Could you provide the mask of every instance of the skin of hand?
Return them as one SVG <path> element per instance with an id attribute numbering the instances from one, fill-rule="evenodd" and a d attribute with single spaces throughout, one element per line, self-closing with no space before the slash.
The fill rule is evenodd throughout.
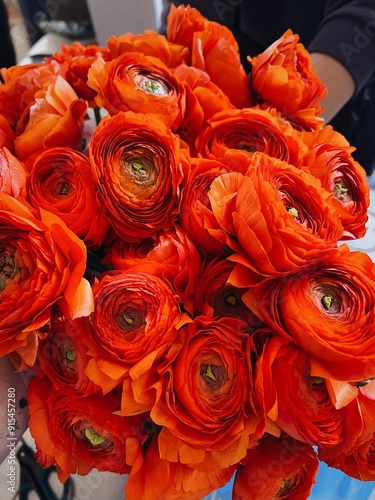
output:
<path id="1" fill-rule="evenodd" d="M 328 123 L 350 99 L 353 95 L 355 91 L 355 83 L 349 71 L 337 60 L 326 54 L 318 52 L 310 53 L 313 67 L 323 83 L 326 85 L 327 93 L 321 104 L 324 109 L 320 116 Z"/>
<path id="2" fill-rule="evenodd" d="M 31 371 L 17 372 L 7 356 L 0 358 L 0 435 L 0 463 L 7 459 L 10 465 L 15 458 L 15 446 L 28 427 L 29 418 L 27 404 L 27 391 L 30 380 L 34 372 Z"/>

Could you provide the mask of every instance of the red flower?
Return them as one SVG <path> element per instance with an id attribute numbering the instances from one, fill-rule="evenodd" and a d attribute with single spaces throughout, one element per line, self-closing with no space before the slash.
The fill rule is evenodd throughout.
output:
<path id="1" fill-rule="evenodd" d="M 354 149 L 341 134 L 333 130 L 331 126 L 327 126 L 322 129 L 314 132 L 301 134 L 302 139 L 308 151 L 302 158 L 302 167 L 320 180 L 323 187 L 334 195 L 333 203 L 345 230 L 343 239 L 362 238 L 366 232 L 366 223 L 368 219 L 367 211 L 370 201 L 370 194 L 365 171 L 354 159 L 351 155 Z"/>
<path id="2" fill-rule="evenodd" d="M 142 431 L 141 418 L 128 418 L 119 416 L 114 413 L 118 408 L 119 399 L 116 394 L 85 396 L 76 396 L 71 393 L 67 394 L 62 390 L 55 389 L 47 377 L 40 378 L 34 377 L 29 385 L 28 396 L 28 404 L 30 416 L 29 426 L 31 434 L 35 440 L 37 447 L 36 457 L 44 468 L 56 463 L 58 475 L 61 482 L 65 482 L 69 475 L 77 473 L 84 476 L 93 468 L 102 471 L 107 471 L 122 474 L 130 472 L 132 463 L 145 437 Z"/>
<path id="3" fill-rule="evenodd" d="M 89 284 L 83 277 L 86 264 L 86 253 L 84 245 L 65 225 L 57 216 L 43 210 L 40 211 L 40 217 L 24 204 L 0 192 L 0 247 L 1 251 L 0 298 L 0 356 L 16 351 L 26 364 L 30 366 L 34 363 L 39 338 L 45 336 L 45 327 L 50 321 L 52 305 L 58 304 L 69 320 L 90 314 L 92 310 L 92 293 Z"/>
<path id="4" fill-rule="evenodd" d="M 299 36 L 288 30 L 263 52 L 255 57 L 249 59 L 252 65 L 251 76 L 251 86 L 257 96 L 278 109 L 287 117 L 291 117 L 292 121 L 301 122 L 307 127 L 319 127 L 323 120 L 316 118 L 322 110 L 320 103 L 326 94 L 326 89 L 313 69 L 309 53 L 299 41 Z"/>
<path id="5" fill-rule="evenodd" d="M 255 363 L 254 392 L 263 399 L 264 411 L 285 433 L 294 438 L 311 445 L 334 446 L 342 440 L 343 410 L 336 410 L 330 399 L 324 378 L 311 376 L 310 356 L 304 351 L 280 336 L 274 334 L 264 344 L 263 351 Z"/>
<path id="6" fill-rule="evenodd" d="M 87 109 L 87 103 L 79 98 L 67 81 L 59 75 L 46 91 L 42 90 L 35 94 L 35 101 L 27 107 L 17 126 L 15 144 L 15 151 L 18 158 L 24 160 L 40 150 L 56 146 L 63 146 L 78 149 L 81 143 L 84 120 Z"/>
<path id="7" fill-rule="evenodd" d="M 10 152 L 14 153 L 14 145 L 15 133 L 11 126 L 7 121 L 4 116 L 0 114 L 0 148 L 7 148 Z"/>
<path id="8" fill-rule="evenodd" d="M 147 390 L 154 382 L 153 377 L 158 378 L 153 366 L 172 345 L 178 335 L 178 329 L 189 320 L 180 310 L 178 299 L 169 283 L 161 278 L 142 272 L 134 272 L 130 269 L 126 271 L 113 271 L 103 275 L 93 283 L 95 310 L 91 316 L 92 330 L 91 334 L 82 339 L 87 346 L 91 359 L 88 364 L 87 375 L 106 392 L 122 383 L 125 377 L 129 379 L 126 383 L 128 388 L 123 394 L 129 401 L 124 400 L 122 409 L 124 413 L 138 412 L 140 403 L 145 412 L 149 409 L 148 405 L 154 400 L 154 395 L 147 396 Z"/>
<path id="9" fill-rule="evenodd" d="M 1 69 L 1 75 L 4 80 L 4 84 L 0 86 L 0 114 L 8 121 L 10 125 L 15 126 L 28 106 L 35 102 L 35 94 L 39 91 L 47 88 L 51 83 L 55 82 L 58 75 L 63 76 L 63 70 L 57 62 L 43 63 L 19 65 Z"/>
<path id="10" fill-rule="evenodd" d="M 196 282 L 194 299 L 195 311 L 195 315 L 203 315 L 210 318 L 233 317 L 246 322 L 250 328 L 259 327 L 261 322 L 244 303 L 242 300 L 242 296 L 247 289 L 238 288 L 228 283 L 228 278 L 236 265 L 223 257 L 218 257 L 205 264 Z"/>
<path id="11" fill-rule="evenodd" d="M 212 470 L 202 470 L 194 467 L 194 464 L 188 465 L 177 460 L 173 461 L 161 458 L 159 448 L 158 436 L 156 435 L 151 440 L 144 449 L 143 456 L 137 455 L 137 460 L 133 466 L 128 479 L 125 490 L 125 498 L 138 498 L 144 500 L 174 500 L 178 499 L 193 500 L 199 500 L 211 492 L 225 485 L 231 478 L 235 469 L 235 466 L 223 468 L 216 464 L 212 463 Z"/>
<path id="12" fill-rule="evenodd" d="M 289 437 L 276 438 L 272 436 L 266 436 L 255 449 L 251 449 L 236 474 L 233 489 L 233 500 L 246 500 L 253 497 L 259 500 L 267 500 L 282 497 L 299 500 L 304 500 L 309 497 L 318 469 L 319 464 L 316 454 L 311 446 Z"/>
<path id="13" fill-rule="evenodd" d="M 92 164 L 93 180 L 97 190 L 99 203 L 105 208 L 107 218 L 118 236 L 127 241 L 136 242 L 143 238 L 154 237 L 158 231 L 172 226 L 179 211 L 182 181 L 189 167 L 187 150 L 182 147 L 179 137 L 171 132 L 162 122 L 152 115 L 127 112 L 102 120 L 94 132 L 89 145 L 89 153 Z"/>
<path id="14" fill-rule="evenodd" d="M 218 38 L 225 40 L 234 50 L 238 51 L 238 44 L 232 32 L 225 26 L 207 19 L 196 9 L 189 6 L 180 5 L 177 8 L 173 3 L 167 17 L 167 38 L 170 42 L 180 44 L 186 46 L 191 49 L 193 45 L 196 32 L 211 32 Z"/>
<path id="15" fill-rule="evenodd" d="M 174 68 L 181 64 L 189 64 L 191 60 L 191 56 L 188 48 L 180 44 L 173 43 L 168 41 L 165 36 L 151 30 L 147 30 L 140 34 L 127 33 L 116 37 L 112 36 L 108 39 L 107 43 L 112 59 L 115 59 L 122 54 L 130 52 L 137 52 L 160 59 L 168 68 Z"/>
<path id="16" fill-rule="evenodd" d="M 192 66 L 205 71 L 213 82 L 227 95 L 234 106 L 241 108 L 252 106 L 252 100 L 249 88 L 247 75 L 240 61 L 237 42 L 229 29 L 222 25 L 208 20 L 197 10 L 188 6 L 182 6 L 176 7 L 172 5 L 167 18 L 167 39 L 172 42 L 187 46 L 192 54 Z"/>
<path id="17" fill-rule="evenodd" d="M 67 147 L 53 147 L 41 152 L 36 156 L 31 165 L 31 171 L 28 181 L 28 199 L 31 205 L 36 209 L 40 207 L 58 215 L 73 232 L 84 241 L 88 249 L 95 249 L 102 245 L 110 227 L 104 215 L 104 210 L 99 206 L 93 186 L 90 161 L 84 154 Z"/>
<path id="18" fill-rule="evenodd" d="M 311 355 L 311 376 L 354 382 L 374 377 L 375 336 L 374 338 L 375 311 L 373 305 L 375 301 L 375 265 L 367 254 L 359 252 L 351 252 L 345 244 L 338 248 L 322 253 L 320 260 L 304 268 L 301 272 L 280 278 L 265 280 L 249 290 L 243 297 L 244 302 L 262 319 L 283 336 L 294 342 Z"/>
<path id="19" fill-rule="evenodd" d="M 26 198 L 27 194 L 26 190 L 27 170 L 25 165 L 21 162 L 6 148 L 0 148 L 0 191 L 4 192 L 16 198 L 21 197 Z"/>
<path id="20" fill-rule="evenodd" d="M 267 112 L 259 109 L 251 108 L 243 110 L 233 109 L 228 109 L 218 113 L 211 118 L 208 127 L 204 128 L 197 139 L 196 148 L 199 153 L 206 157 L 212 156 L 223 160 L 228 150 L 237 150 L 251 152 L 259 151 L 268 155 L 293 164 L 297 161 L 297 157 L 299 153 L 295 140 L 292 135 L 285 133 L 285 126 L 281 127 L 278 119 Z"/>
<path id="21" fill-rule="evenodd" d="M 87 318 L 78 318 L 73 321 L 68 321 L 57 308 L 53 311 L 51 319 L 51 325 L 47 337 L 39 343 L 37 362 L 40 370 L 49 377 L 55 387 L 67 393 L 71 393 L 75 395 L 81 394 L 86 396 L 96 393 L 101 393 L 101 389 L 88 378 L 85 372 L 89 358 L 86 354 L 86 349 L 82 341 L 82 335 L 89 335 Z"/>
<path id="22" fill-rule="evenodd" d="M 186 187 L 183 189 L 181 207 L 179 217 L 179 222 L 184 230 L 197 246 L 201 253 L 209 255 L 219 255 L 223 253 L 225 249 L 225 245 L 210 234 L 206 228 L 206 220 L 210 220 L 209 228 L 216 224 L 211 209 L 210 201 L 207 194 L 214 179 L 221 174 L 228 172 L 229 167 L 217 160 L 200 158 L 191 158 L 191 170 L 186 181 Z"/>
<path id="23" fill-rule="evenodd" d="M 99 107 L 105 108 L 111 116 L 120 112 L 131 111 L 138 113 L 153 113 L 168 126 L 175 130 L 181 125 L 185 110 L 185 96 L 183 86 L 173 73 L 160 59 L 135 52 L 127 52 L 122 54 L 114 60 L 107 62 L 100 58 L 93 63 L 89 71 L 88 85 L 97 92 L 96 103 Z"/>
<path id="24" fill-rule="evenodd" d="M 102 262 L 115 269 L 125 270 L 130 269 L 134 272 L 147 272 L 169 281 L 175 290 L 184 309 L 193 314 L 193 296 L 195 289 L 195 283 L 201 267 L 200 257 L 197 249 L 190 239 L 180 227 L 176 226 L 174 228 L 160 232 L 155 239 L 142 240 L 139 244 L 134 243 L 130 244 L 119 239 L 106 250 L 106 254 Z"/>
<path id="25" fill-rule="evenodd" d="M 350 404 L 343 409 L 344 415 L 344 427 L 343 434 L 345 438 L 341 443 L 334 447 L 326 448 L 320 447 L 318 451 L 318 457 L 329 466 L 340 470 L 349 476 L 357 479 L 361 481 L 375 481 L 375 458 L 374 454 L 375 442 L 375 401 L 359 394 Z"/>
<path id="26" fill-rule="evenodd" d="M 228 245 L 237 254 L 230 259 L 239 262 L 257 274 L 269 275 L 297 270 L 318 258 L 326 249 L 335 247 L 342 234 L 343 230 L 331 203 L 331 195 L 321 187 L 320 182 L 308 174 L 284 162 L 258 153 L 252 156 L 252 161 L 245 175 L 235 172 L 221 175 L 212 182 L 208 195 L 216 222 L 223 232 L 218 231 L 215 224 L 210 232 Z"/>
<path id="27" fill-rule="evenodd" d="M 192 155 L 196 152 L 195 143 L 203 128 L 207 126 L 208 121 L 217 113 L 224 110 L 234 108 L 227 95 L 216 85 L 212 81 L 207 73 L 194 67 L 190 67 L 185 65 L 180 65 L 175 70 L 175 74 L 185 86 L 186 98 L 186 110 L 183 121 L 178 132 L 184 140 L 188 142 Z"/>
<path id="28" fill-rule="evenodd" d="M 243 458 L 251 436 L 255 433 L 259 421 L 250 408 L 249 402 L 252 382 L 249 354 L 249 335 L 246 329 L 246 323 L 233 318 L 221 318 L 214 320 L 200 316 L 182 329 L 166 357 L 166 361 L 159 367 L 160 379 L 154 386 L 157 392 L 156 401 L 151 411 L 151 417 L 155 423 L 166 428 L 177 438 L 175 446 L 182 447 L 187 446 L 197 450 L 212 451 L 222 456 L 217 458 L 226 466 L 234 465 Z"/>
<path id="29" fill-rule="evenodd" d="M 106 61 L 110 60 L 110 54 L 108 48 L 103 47 L 96 45 L 91 45 L 85 46 L 76 41 L 69 45 L 62 45 L 60 51 L 54 53 L 52 57 L 46 58 L 47 62 L 57 61 L 62 68 L 63 66 L 65 73 L 65 78 L 77 94 L 79 98 L 89 101 L 91 107 L 94 107 L 94 100 L 96 93 L 94 90 L 87 86 L 88 72 L 94 61 L 99 57 Z"/>

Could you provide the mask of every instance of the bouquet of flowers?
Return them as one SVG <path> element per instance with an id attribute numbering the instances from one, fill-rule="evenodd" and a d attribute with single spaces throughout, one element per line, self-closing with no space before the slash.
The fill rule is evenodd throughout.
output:
<path id="1" fill-rule="evenodd" d="M 126 499 L 199 499 L 228 482 L 234 474 L 233 499 L 308 498 L 320 461 L 362 480 L 375 480 L 375 407 L 375 263 L 362 251 L 351 251 L 345 242 L 365 235 L 369 194 L 365 174 L 346 139 L 319 117 L 325 88 L 314 72 L 308 52 L 290 30 L 257 57 L 249 58 L 252 70 L 249 78 L 240 62 L 238 44 L 229 29 L 209 21 L 192 7 L 171 7 L 166 37 L 152 31 L 109 38 L 106 47 L 73 43 L 39 63 L 1 70 L 4 82 L 0 87 L 0 356 L 9 356 L 18 371 L 32 367 L 35 372 L 28 390 L 30 430 L 36 444 L 38 461 L 45 467 L 55 464 L 62 483 L 72 474 L 86 474 L 92 469 L 129 475 L 125 492 Z"/>

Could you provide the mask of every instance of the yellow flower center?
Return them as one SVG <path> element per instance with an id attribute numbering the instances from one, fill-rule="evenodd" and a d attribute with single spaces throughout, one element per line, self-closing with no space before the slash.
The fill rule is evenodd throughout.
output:
<path id="1" fill-rule="evenodd" d="M 99 446 L 103 444 L 106 440 L 101 435 L 97 433 L 91 428 L 85 428 L 84 431 L 84 435 L 93 446 Z"/>

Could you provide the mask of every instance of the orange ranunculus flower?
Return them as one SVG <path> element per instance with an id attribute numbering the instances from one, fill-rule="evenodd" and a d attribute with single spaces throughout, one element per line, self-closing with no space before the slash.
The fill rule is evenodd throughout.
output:
<path id="1" fill-rule="evenodd" d="M 105 209 L 107 218 L 118 236 L 126 241 L 137 242 L 143 238 L 154 237 L 158 231 L 172 226 L 180 208 L 181 189 L 184 178 L 189 168 L 189 152 L 182 146 L 180 138 L 171 132 L 165 124 L 153 115 L 129 112 L 110 117 L 104 118 L 94 132 L 89 145 L 89 152 L 92 163 L 93 181 L 96 186 L 99 202 Z"/>
<path id="2" fill-rule="evenodd" d="M 130 52 L 137 52 L 160 59 L 169 68 L 174 68 L 181 64 L 190 64 L 191 58 L 189 49 L 183 45 L 170 42 L 163 35 L 151 30 L 146 30 L 140 34 L 127 33 L 119 36 L 112 36 L 107 40 L 107 45 L 112 59 L 115 59 L 122 54 Z"/>
<path id="3" fill-rule="evenodd" d="M 167 17 L 167 39 L 172 42 L 187 46 L 192 54 L 192 66 L 205 71 L 216 85 L 227 95 L 234 106 L 242 108 L 251 106 L 253 102 L 250 93 L 247 75 L 240 61 L 238 45 L 233 33 L 226 27 L 205 18 L 197 9 L 182 5 L 176 8 L 173 4 Z"/>
<path id="4" fill-rule="evenodd" d="M 130 269 L 134 272 L 141 271 L 158 276 L 170 282 L 177 294 L 184 309 L 193 315 L 193 295 L 195 291 L 195 283 L 201 268 L 200 256 L 197 249 L 189 237 L 178 225 L 171 229 L 162 231 L 153 239 L 142 240 L 138 243 L 127 243 L 119 239 L 105 249 L 106 255 L 101 262 L 115 269 L 125 270 Z"/>
<path id="5" fill-rule="evenodd" d="M 344 416 L 344 431 L 345 439 L 335 447 L 329 448 L 319 447 L 317 456 L 329 466 L 340 470 L 349 476 L 362 481 L 375 481 L 375 458 L 374 454 L 375 444 L 375 401 L 360 394 L 349 405 L 343 408 Z"/>
<path id="6" fill-rule="evenodd" d="M 242 296 L 247 289 L 238 288 L 228 283 L 229 277 L 234 268 L 235 263 L 231 262 L 224 257 L 220 256 L 205 263 L 195 285 L 194 303 L 196 315 L 203 315 L 210 318 L 231 317 L 240 319 L 248 324 L 248 327 L 252 329 L 260 326 L 261 322 L 250 309 L 246 306 L 242 300 Z"/>
<path id="7" fill-rule="evenodd" d="M 51 57 L 45 59 L 48 62 L 57 61 L 60 66 L 64 69 L 64 77 L 74 90 L 79 98 L 89 101 L 91 107 L 95 107 L 95 99 L 96 92 L 87 85 L 88 72 L 93 62 L 99 57 L 108 62 L 111 58 L 108 48 L 95 45 L 84 46 L 80 42 L 76 41 L 69 45 L 62 45 L 59 52 L 54 53 Z"/>
<path id="8" fill-rule="evenodd" d="M 28 195 L 28 200 L 33 207 L 37 209 L 40 207 L 59 216 L 76 235 L 83 240 L 89 249 L 96 249 L 102 245 L 110 227 L 103 210 L 98 203 L 93 184 L 90 162 L 87 156 L 77 150 L 67 147 L 53 147 L 40 152 L 30 164 L 31 170 L 27 183 Z"/>
<path id="9" fill-rule="evenodd" d="M 175 500 L 179 499 L 192 500 L 199 500 L 213 491 L 225 485 L 231 479 L 236 467 L 221 468 L 213 463 L 211 465 L 214 470 L 208 471 L 195 468 L 179 461 L 171 461 L 161 458 L 158 443 L 158 435 L 155 435 L 144 449 L 142 455 L 138 454 L 137 459 L 132 468 L 125 489 L 125 497 L 131 499 L 141 498 L 143 500 Z"/>
<path id="10" fill-rule="evenodd" d="M 211 256 L 221 255 L 225 250 L 225 245 L 209 234 L 205 226 L 205 220 L 210 217 L 210 228 L 216 223 L 211 210 L 210 201 L 207 194 L 211 184 L 218 175 L 228 172 L 229 167 L 222 163 L 218 160 L 201 158 L 191 158 L 191 170 L 186 182 L 186 186 L 183 191 L 179 220 L 180 225 L 195 243 L 197 247 L 202 253 Z"/>
<path id="11" fill-rule="evenodd" d="M 86 264 L 86 250 L 83 244 L 65 225 L 57 216 L 43 210 L 38 214 L 25 204 L 3 193 L 0 193 L 0 247 L 1 251 L 0 298 L 0 356 L 15 351 L 25 364 L 32 366 L 34 362 L 39 338 L 45 336 L 45 328 L 50 321 L 52 305 L 58 304 L 69 320 L 91 314 L 93 305 L 92 292 L 89 284 L 83 277 Z"/>
<path id="12" fill-rule="evenodd" d="M 45 467 L 55 464 L 60 481 L 64 483 L 70 474 L 84 475 L 94 468 L 100 471 L 105 471 L 123 474 L 130 472 L 132 463 L 140 449 L 141 442 L 146 438 L 142 430 L 142 417 L 127 418 L 115 414 L 119 405 L 119 398 L 117 394 L 83 396 L 67 393 L 63 390 L 54 388 L 47 376 L 40 378 L 35 376 L 31 381 L 28 391 L 28 405 L 30 416 L 29 428 L 37 447 L 36 457 L 40 464 Z"/>
<path id="13" fill-rule="evenodd" d="M 16 156 L 23 161 L 40 150 L 58 146 L 70 147 L 78 150 L 81 143 L 84 120 L 87 110 L 87 103 L 80 99 L 64 78 L 58 76 L 54 82 L 48 87 L 46 91 L 42 90 L 35 94 L 35 102 L 28 107 L 18 123 L 16 131 L 15 148 Z"/>
<path id="14" fill-rule="evenodd" d="M 233 105 L 238 108 L 247 108 L 253 105 L 253 101 L 250 91 L 248 77 L 241 63 L 239 54 L 224 38 L 218 38 L 213 32 L 198 32 L 194 34 L 192 53 L 192 66 L 205 71 L 209 75 L 211 80 L 226 94 Z"/>
<path id="15" fill-rule="evenodd" d="M 87 375 L 98 385 L 102 387 L 105 392 L 122 383 L 125 376 L 135 380 L 153 375 L 152 366 L 175 341 L 180 325 L 186 323 L 188 319 L 180 310 L 179 300 L 170 284 L 161 278 L 141 271 L 133 272 L 131 268 L 127 271 L 110 271 L 95 279 L 92 287 L 94 296 L 95 309 L 90 318 L 92 329 L 91 335 L 84 338 L 91 359 L 88 364 Z M 146 389 L 144 386 L 141 393 L 134 396 L 146 404 Z M 130 386 L 129 398 L 132 391 Z"/>
<path id="16" fill-rule="evenodd" d="M 6 147 L 0 149 L 0 191 L 4 192 L 16 198 L 20 197 L 27 198 L 26 190 L 27 170 L 24 164 L 17 159 Z"/>
<path id="17" fill-rule="evenodd" d="M 60 389 L 66 393 L 79 394 L 87 396 L 96 393 L 102 393 L 101 389 L 88 378 L 85 372 L 89 358 L 83 347 L 81 336 L 90 334 L 87 318 L 77 318 L 71 322 L 67 320 L 58 308 L 54 308 L 52 312 L 51 322 L 47 337 L 39 343 L 38 350 L 37 364 L 42 373 L 48 376 L 55 388 Z"/>
<path id="18" fill-rule="evenodd" d="M 300 122 L 307 128 L 318 128 L 323 121 L 318 116 L 322 110 L 320 103 L 327 93 L 326 88 L 313 69 L 309 53 L 299 41 L 299 36 L 295 34 L 289 29 L 263 52 L 255 57 L 249 59 L 252 67 L 251 74 L 251 86 L 256 97 L 277 108 L 292 121 Z"/>
<path id="19" fill-rule="evenodd" d="M 58 75 L 64 76 L 64 71 L 57 62 L 45 63 L 39 63 L 15 66 L 1 69 L 1 75 L 4 80 L 4 84 L 0 85 L 0 115 L 6 118 L 10 125 L 15 126 L 23 114 L 27 107 L 35 102 L 35 94 L 39 91 L 45 89 L 56 80 Z"/>
<path id="20" fill-rule="evenodd" d="M 260 109 L 250 108 L 248 109 L 228 109 L 218 113 L 212 117 L 207 127 L 202 130 L 196 142 L 196 148 L 199 153 L 206 157 L 213 156 L 217 158 L 223 159 L 228 149 L 238 150 L 250 152 L 262 152 L 268 155 L 288 162 L 294 164 L 297 159 L 296 143 L 292 136 L 284 132 L 276 118 L 269 113 Z"/>
<path id="21" fill-rule="evenodd" d="M 95 99 L 98 106 L 107 110 L 110 115 L 115 115 L 122 111 L 131 111 L 141 114 L 146 113 L 155 115 L 174 131 L 178 129 L 185 113 L 185 93 L 181 82 L 174 76 L 173 71 L 166 66 L 160 59 L 135 52 L 127 52 L 107 63 L 100 57 L 93 63 L 89 71 L 88 85 L 98 93 Z"/>
<path id="22" fill-rule="evenodd" d="M 300 135 L 307 148 L 307 153 L 303 156 L 301 168 L 305 169 L 319 179 L 326 190 L 334 193 L 333 203 L 339 215 L 345 231 L 343 239 L 360 238 L 366 234 L 366 223 L 368 219 L 367 211 L 370 201 L 369 187 L 367 182 L 365 170 L 355 161 L 351 154 L 354 150 L 343 136 L 337 132 L 330 126 L 327 126 L 322 129 L 314 132 L 307 132 Z"/>
<path id="23" fill-rule="evenodd" d="M 224 110 L 234 108 L 227 95 L 216 85 L 211 80 L 207 73 L 194 67 L 184 65 L 180 65 L 175 70 L 175 74 L 186 86 L 185 90 L 187 106 L 183 122 L 178 132 L 189 145 L 191 152 L 195 153 L 195 142 L 197 138 L 201 133 L 203 128 L 207 126 L 207 122 L 217 113 Z"/>
<path id="24" fill-rule="evenodd" d="M 12 154 L 14 151 L 14 145 L 15 133 L 11 126 L 8 122 L 3 115 L 0 114 L 0 148 L 7 148 Z"/>
<path id="25" fill-rule="evenodd" d="M 249 344 L 250 338 L 246 322 L 233 318 L 223 318 L 215 319 L 199 316 L 191 323 L 183 327 L 173 346 L 166 355 L 166 359 L 158 369 L 161 378 L 153 384 L 157 393 L 156 400 L 150 414 L 153 421 L 167 429 L 177 438 L 176 444 L 179 448 L 190 447 L 200 451 L 217 453 L 223 456 L 216 459 L 229 466 L 235 464 L 243 458 L 249 444 L 250 436 L 254 436 L 259 421 L 250 407 L 249 401 L 252 388 L 252 381 Z"/>
<path id="26" fill-rule="evenodd" d="M 264 412 L 288 435 L 307 444 L 321 446 L 334 446 L 342 440 L 343 414 L 342 410 L 336 409 L 331 401 L 324 378 L 311 376 L 310 357 L 306 352 L 279 335 L 273 335 L 264 343 L 262 351 L 255 363 L 254 372 L 254 392 L 263 399 Z"/>
<path id="27" fill-rule="evenodd" d="M 311 446 L 292 438 L 288 436 L 279 438 L 267 435 L 256 448 L 250 450 L 245 460 L 236 472 L 233 489 L 233 500 L 247 500 L 252 497 L 261 500 L 269 500 L 275 498 L 285 498 L 296 500 L 304 500 L 309 497 L 318 471 L 319 463 L 315 451 Z"/>
<path id="28" fill-rule="evenodd" d="M 289 164 L 260 153 L 254 153 L 248 170 L 245 175 L 238 172 L 233 172 L 219 176 L 212 182 L 208 195 L 216 222 L 221 227 L 221 233 L 214 224 L 210 232 L 221 240 L 225 232 L 225 242 L 236 254 L 230 259 L 240 263 L 258 275 L 270 275 L 298 270 L 318 258 L 326 249 L 335 247 L 344 231 L 334 210 L 331 200 L 332 195 L 322 188 L 319 181 L 312 176 Z M 229 151 L 225 159 L 232 158 Z M 211 221 L 207 219 L 206 225 Z"/>
<path id="29" fill-rule="evenodd" d="M 262 319 L 282 335 L 294 342 L 311 355 L 311 376 L 316 377 L 355 382 L 375 377 L 375 265 L 367 254 L 360 252 L 351 252 L 345 244 L 338 248 L 329 250 L 320 255 L 320 259 L 298 272 L 285 277 L 265 280 L 249 290 L 243 297 L 244 302 Z"/>
<path id="30" fill-rule="evenodd" d="M 214 34 L 218 38 L 222 39 L 235 50 L 238 51 L 238 44 L 231 30 L 225 26 L 209 20 L 205 17 L 196 9 L 189 6 L 181 5 L 177 7 L 173 3 L 167 16 L 167 37 L 168 41 L 186 46 L 191 50 L 194 42 L 194 37 L 196 32 L 209 32 Z"/>

